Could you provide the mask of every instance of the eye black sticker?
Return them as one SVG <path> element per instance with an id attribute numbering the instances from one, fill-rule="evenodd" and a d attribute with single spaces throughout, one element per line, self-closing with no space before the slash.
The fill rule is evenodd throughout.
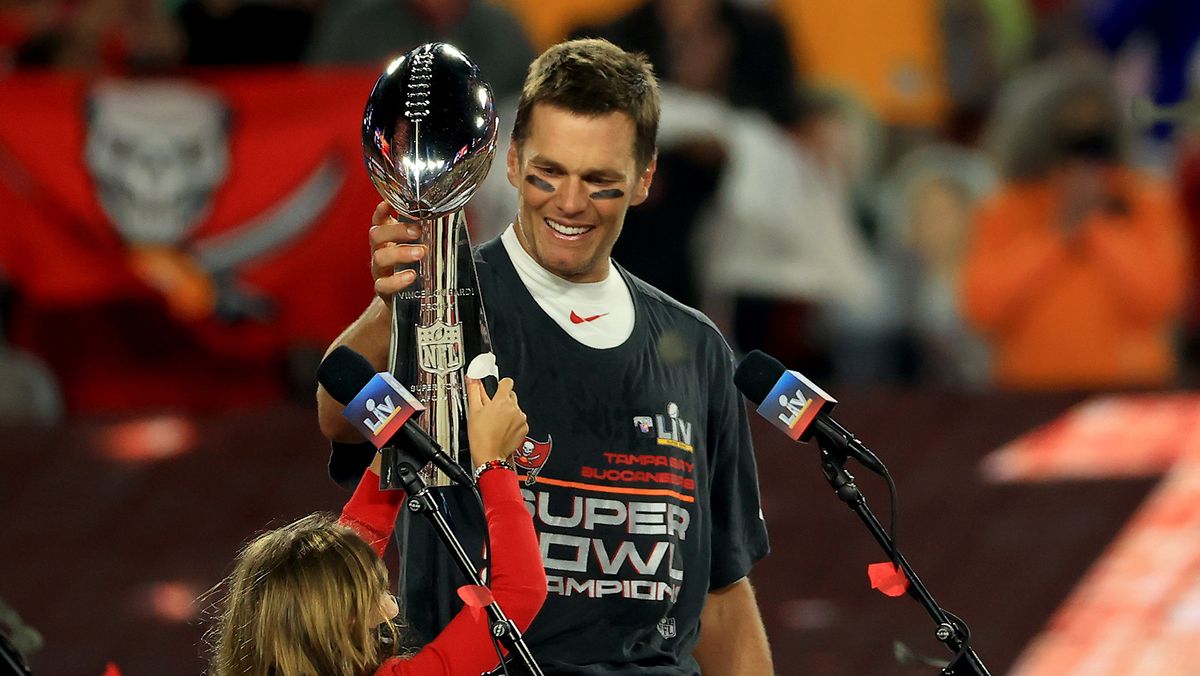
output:
<path id="1" fill-rule="evenodd" d="M 525 176 L 525 181 L 532 186 L 544 192 L 550 193 L 554 193 L 556 189 L 552 184 L 537 176 L 530 174 Z"/>

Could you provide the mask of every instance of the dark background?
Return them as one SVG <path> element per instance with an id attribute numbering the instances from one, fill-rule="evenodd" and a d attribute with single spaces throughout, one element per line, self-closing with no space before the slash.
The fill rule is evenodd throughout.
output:
<path id="1" fill-rule="evenodd" d="M 193 418 L 195 437 L 190 451 L 157 460 L 112 460 L 112 433 L 130 419 L 75 421 L 55 429 L 14 426 L 0 428 L 7 450 L 0 458 L 0 595 L 45 636 L 46 645 L 33 659 L 36 674 L 99 675 L 112 660 L 126 676 L 202 671 L 203 593 L 226 574 L 239 546 L 255 533 L 318 509 L 337 511 L 346 495 L 325 476 L 326 447 L 317 429 L 314 412 L 300 405 Z M 899 543 L 938 603 L 970 622 L 975 649 L 994 674 L 1004 674 L 1153 486 L 1152 480 L 992 485 L 981 478 L 979 460 L 992 449 L 1053 418 L 1081 399 L 1078 395 L 950 394 L 902 389 L 839 391 L 838 418 L 884 458 L 899 485 Z M 888 598 L 869 588 L 865 566 L 885 558 L 856 516 L 834 497 L 819 471 L 815 446 L 794 445 L 756 416 L 754 424 L 765 512 L 774 552 L 752 572 L 779 674 L 935 674 L 936 669 L 896 665 L 891 644 L 896 639 L 931 657 L 947 657 L 924 610 L 911 598 Z M 886 524 L 888 514 L 886 484 L 851 465 L 871 506 Z"/>

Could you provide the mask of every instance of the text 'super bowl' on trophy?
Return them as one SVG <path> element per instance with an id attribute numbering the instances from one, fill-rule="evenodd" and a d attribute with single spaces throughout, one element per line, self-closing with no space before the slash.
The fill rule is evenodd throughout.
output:
<path id="1" fill-rule="evenodd" d="M 470 361 L 491 348 L 463 209 L 490 168 L 495 148 L 497 129 L 493 92 L 480 77 L 478 67 L 451 44 L 424 44 L 390 63 L 375 85 L 364 111 L 362 138 L 365 162 L 375 187 L 403 219 L 423 222 L 428 255 L 417 266 L 416 282 L 393 298 L 389 371 L 428 407 L 416 420 L 451 457 L 468 468 L 464 374 Z M 448 485 L 448 477 L 429 464 L 421 472 L 428 485 Z"/>

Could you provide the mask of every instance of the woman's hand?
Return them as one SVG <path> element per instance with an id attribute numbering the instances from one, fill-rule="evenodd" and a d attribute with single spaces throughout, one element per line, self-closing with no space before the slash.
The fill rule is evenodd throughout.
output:
<path id="1" fill-rule="evenodd" d="M 528 432 L 527 418 L 518 405 L 511 378 L 500 379 L 495 397 L 489 398 L 479 380 L 467 378 L 468 419 L 468 437 L 473 466 L 477 467 L 490 460 L 506 460 L 523 440 Z"/>

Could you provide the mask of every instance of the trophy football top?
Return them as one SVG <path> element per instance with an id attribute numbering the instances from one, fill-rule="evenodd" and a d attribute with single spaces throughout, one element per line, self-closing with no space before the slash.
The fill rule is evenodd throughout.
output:
<path id="1" fill-rule="evenodd" d="M 448 43 L 432 43 L 420 46 L 391 62 L 377 81 L 364 109 L 362 143 L 367 170 L 377 190 L 404 218 L 426 221 L 462 209 L 486 176 L 492 162 L 498 127 L 492 89 L 480 76 L 478 67 L 462 52 Z"/>

